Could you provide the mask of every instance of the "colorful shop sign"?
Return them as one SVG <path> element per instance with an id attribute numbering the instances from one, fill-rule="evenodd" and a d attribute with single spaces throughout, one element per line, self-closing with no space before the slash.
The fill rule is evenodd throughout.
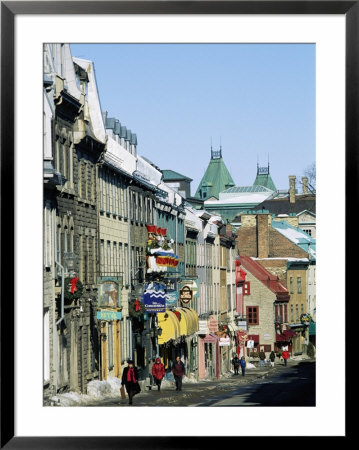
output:
<path id="1" fill-rule="evenodd" d="M 189 303 L 192 300 L 193 296 L 193 292 L 190 288 L 189 286 L 184 286 L 180 291 L 180 301 L 185 304 Z"/>
<path id="2" fill-rule="evenodd" d="M 168 307 L 177 304 L 179 295 L 177 290 L 168 290 L 167 288 L 167 291 L 165 295 L 166 300 L 166 304 Z"/>
<path id="3" fill-rule="evenodd" d="M 230 346 L 230 338 L 228 337 L 221 337 L 219 340 L 219 346 Z"/>
<path id="4" fill-rule="evenodd" d="M 188 287 L 192 290 L 192 294 L 193 298 L 194 298 L 198 297 L 199 293 L 199 291 L 198 287 L 199 283 L 198 279 L 189 279 L 191 280 L 186 280 L 181 282 L 180 285 L 180 289 L 183 289 L 183 287 Z"/>
<path id="5" fill-rule="evenodd" d="M 144 303 L 146 311 L 152 313 L 158 313 L 166 311 L 166 297 L 165 290 L 166 286 L 160 283 L 150 283 L 145 286 L 145 290 L 142 296 L 142 302 Z"/>
<path id="6" fill-rule="evenodd" d="M 98 277 L 98 305 L 101 307 L 112 307 L 112 308 L 120 306 L 120 291 L 121 293 L 120 284 L 120 278 L 114 277 Z"/>
<path id="7" fill-rule="evenodd" d="M 102 309 L 97 311 L 97 319 L 100 320 L 110 321 L 117 320 L 121 320 L 122 316 L 122 315 L 121 311 L 118 311 L 106 309 Z"/>

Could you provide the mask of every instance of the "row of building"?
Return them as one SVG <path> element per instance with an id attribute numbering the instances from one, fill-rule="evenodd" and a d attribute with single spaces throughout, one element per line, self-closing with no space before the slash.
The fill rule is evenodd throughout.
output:
<path id="1" fill-rule="evenodd" d="M 233 354 L 250 354 L 262 348 L 267 352 L 287 346 L 294 352 L 303 352 L 309 338 L 307 315 L 315 313 L 315 239 L 293 225 L 294 216 L 278 217 L 265 210 L 243 212 L 230 222 L 205 208 L 203 198 L 190 196 L 190 179 L 170 170 L 163 170 L 147 159 L 137 154 L 137 136 L 116 118 L 101 110 L 93 62 L 73 57 L 68 44 L 44 44 L 44 289 L 43 293 L 44 353 L 44 398 L 66 390 L 85 392 L 90 380 L 120 377 L 126 360 L 134 358 L 142 383 L 148 383 L 151 363 L 156 356 L 161 357 L 168 372 L 177 354 L 183 358 L 188 376 L 195 378 L 216 378 L 230 370 Z"/>

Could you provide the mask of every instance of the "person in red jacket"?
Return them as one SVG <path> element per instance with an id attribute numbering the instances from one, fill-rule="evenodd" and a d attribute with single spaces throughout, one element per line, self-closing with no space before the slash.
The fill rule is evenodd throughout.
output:
<path id="1" fill-rule="evenodd" d="M 286 350 L 285 349 L 282 353 L 282 356 L 284 361 L 284 365 L 287 366 L 287 360 L 289 359 L 289 355 L 290 356 L 288 351 Z"/>
<path id="2" fill-rule="evenodd" d="M 158 391 L 160 391 L 161 383 L 163 378 L 165 374 L 165 370 L 164 366 L 161 362 L 160 358 L 156 358 L 156 360 L 152 367 L 152 374 L 154 378 L 155 383 L 157 386 L 158 387 Z"/>

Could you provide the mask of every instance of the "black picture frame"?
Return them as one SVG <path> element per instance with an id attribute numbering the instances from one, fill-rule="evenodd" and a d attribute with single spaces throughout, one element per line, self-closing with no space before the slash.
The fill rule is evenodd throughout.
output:
<path id="1" fill-rule="evenodd" d="M 359 91 L 359 1 L 326 0 L 310 1 L 255 1 L 205 1 L 190 1 L 7 1 L 1 2 L 1 185 L 1 303 L 0 307 L 1 323 L 0 333 L 1 351 L 1 436 L 0 447 L 7 449 L 75 449 L 156 448 L 185 448 L 192 449 L 210 446 L 229 444 L 227 437 L 183 436 L 185 429 L 178 418 L 178 437 L 155 436 L 143 437 L 35 437 L 15 436 L 14 347 L 14 325 L 9 318 L 14 317 L 14 290 L 15 286 L 14 265 L 14 178 L 14 78 L 15 74 L 14 63 L 15 58 L 14 49 L 15 16 L 19 14 L 217 14 L 334 14 L 345 15 L 346 25 L 346 143 L 345 157 L 346 161 L 345 188 L 347 194 L 345 199 L 346 219 L 348 219 L 349 204 L 356 206 L 358 202 L 358 148 L 359 135 L 358 131 Z M 345 229 L 346 237 L 354 233 L 354 221 L 346 220 Z M 346 272 L 346 291 L 349 290 L 350 279 Z M 355 252 L 355 242 L 351 242 L 351 253 Z M 349 266 L 348 251 L 344 263 Z M 348 428 L 345 438 L 349 437 Z M 287 439 L 283 436 L 280 443 Z"/>

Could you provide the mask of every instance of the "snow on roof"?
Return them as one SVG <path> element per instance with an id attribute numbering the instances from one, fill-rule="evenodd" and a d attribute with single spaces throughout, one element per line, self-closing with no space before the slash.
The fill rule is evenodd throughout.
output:
<path id="1" fill-rule="evenodd" d="M 294 227 L 285 221 L 272 221 L 272 227 L 275 229 L 292 242 L 297 245 L 305 251 L 314 258 L 316 258 L 316 240 L 299 228 Z"/>
<path id="2" fill-rule="evenodd" d="M 86 71 L 88 76 L 88 89 L 87 98 L 92 128 L 95 135 L 100 141 L 105 142 L 106 136 L 105 128 L 101 109 L 96 80 L 95 73 L 94 62 L 86 60 L 75 57 L 73 57 L 73 61 Z"/>
<path id="3" fill-rule="evenodd" d="M 137 171 L 144 175 L 148 180 L 148 182 L 156 186 L 160 184 L 162 176 L 162 173 L 154 167 L 144 158 L 138 155 L 137 160 Z"/>
<path id="4" fill-rule="evenodd" d="M 211 200 L 204 201 L 205 205 L 238 204 L 258 204 L 262 202 L 267 199 L 271 192 L 272 191 L 266 192 L 249 192 L 236 194 L 224 195 L 221 192 L 219 195 L 219 200 Z"/>
<path id="5" fill-rule="evenodd" d="M 122 170 L 123 170 L 132 175 L 136 168 L 136 158 L 117 142 L 112 138 L 108 136 L 107 146 L 107 150 L 105 153 L 105 160 Z"/>

